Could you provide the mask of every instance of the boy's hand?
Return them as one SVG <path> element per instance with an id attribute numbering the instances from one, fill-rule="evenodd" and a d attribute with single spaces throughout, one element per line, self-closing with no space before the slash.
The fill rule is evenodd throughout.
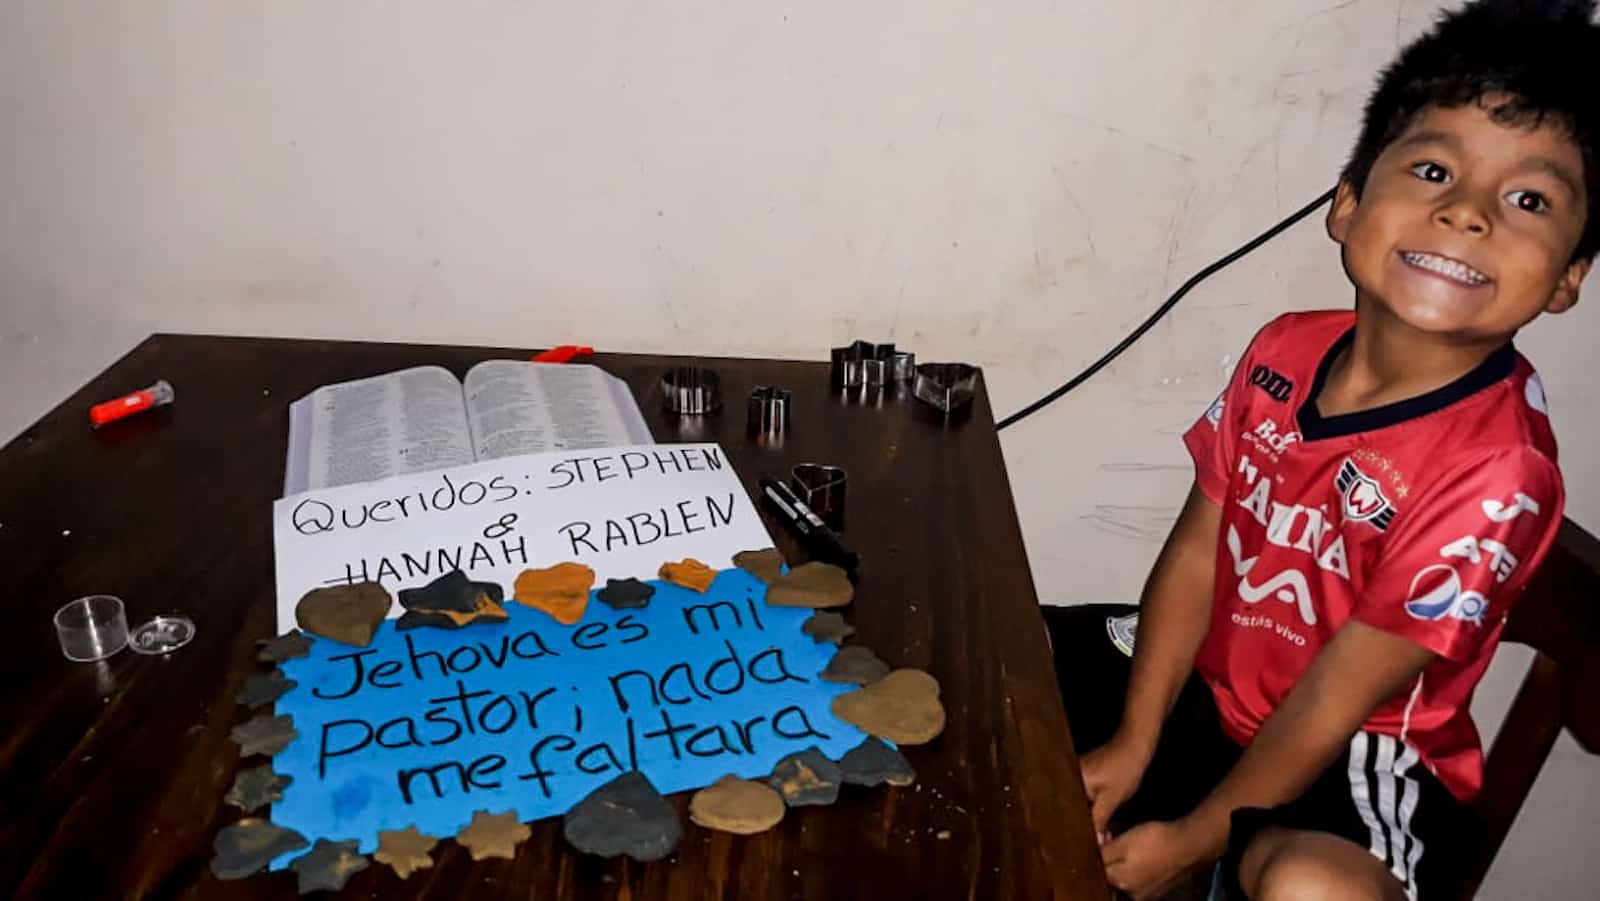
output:
<path id="1" fill-rule="evenodd" d="M 1081 758 L 1080 767 L 1096 833 L 1101 839 L 1101 845 L 1105 843 L 1110 819 L 1117 809 L 1135 793 L 1151 756 L 1120 735 Z"/>
<path id="2" fill-rule="evenodd" d="M 1186 819 L 1172 822 L 1154 821 L 1142 824 L 1114 838 L 1102 847 L 1102 857 L 1110 884 L 1136 899 L 1159 897 L 1167 892 L 1191 869 L 1210 862 L 1219 856 L 1216 843 Z"/>

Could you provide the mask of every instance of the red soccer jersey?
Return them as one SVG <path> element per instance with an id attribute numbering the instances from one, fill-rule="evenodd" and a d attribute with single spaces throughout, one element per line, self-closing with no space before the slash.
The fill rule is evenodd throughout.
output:
<path id="1" fill-rule="evenodd" d="M 1185 435 L 1201 491 L 1222 508 L 1212 621 L 1196 666 L 1213 691 L 1226 731 L 1243 745 L 1283 700 L 1323 646 L 1351 617 L 1407 639 L 1440 655 L 1406 691 L 1378 708 L 1361 728 L 1398 738 L 1402 756 L 1418 755 L 1452 793 L 1467 801 L 1482 783 L 1482 752 L 1468 704 L 1503 632 L 1506 614 L 1552 542 L 1561 521 L 1565 494 L 1539 376 L 1509 344 L 1463 378 L 1422 396 L 1367 411 L 1324 417 L 1315 404 L 1331 363 L 1353 337 L 1354 315 L 1348 311 L 1283 315 L 1256 335 L 1221 397 Z"/>

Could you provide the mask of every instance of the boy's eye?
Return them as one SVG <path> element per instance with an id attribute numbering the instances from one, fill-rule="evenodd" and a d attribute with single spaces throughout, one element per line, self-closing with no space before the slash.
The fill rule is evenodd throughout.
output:
<path id="1" fill-rule="evenodd" d="M 1410 166 L 1410 171 L 1419 178 L 1429 182 L 1442 183 L 1449 179 L 1449 171 L 1439 164 L 1434 162 L 1420 162 Z"/>
<path id="2" fill-rule="evenodd" d="M 1550 203 L 1544 195 L 1534 191 L 1518 190 L 1507 195 L 1507 199 L 1516 207 L 1521 210 L 1532 213 L 1544 212 L 1550 208 Z"/>

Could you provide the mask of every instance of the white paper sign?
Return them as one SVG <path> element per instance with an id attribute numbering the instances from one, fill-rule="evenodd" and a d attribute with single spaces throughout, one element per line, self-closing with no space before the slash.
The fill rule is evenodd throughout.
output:
<path id="1" fill-rule="evenodd" d="M 293 628 L 295 603 L 310 589 L 373 579 L 392 592 L 422 585 L 458 567 L 475 580 L 501 583 L 509 603 L 515 578 L 523 570 L 576 560 L 595 569 L 598 586 L 607 578 L 656 578 L 661 563 L 693 557 L 716 569 L 727 568 L 738 551 L 772 546 L 772 541 L 720 446 L 713 444 L 679 444 L 553 452 L 503 458 L 372 482 L 301 493 L 274 502 L 278 630 Z M 389 616 L 403 612 L 396 603 Z"/>

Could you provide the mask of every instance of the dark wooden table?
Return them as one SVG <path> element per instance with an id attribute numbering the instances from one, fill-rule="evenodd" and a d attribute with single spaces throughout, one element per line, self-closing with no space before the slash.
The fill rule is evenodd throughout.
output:
<path id="1" fill-rule="evenodd" d="M 238 815 L 221 801 L 239 764 L 227 732 L 247 715 L 231 699 L 253 671 L 254 642 L 275 631 L 270 504 L 281 493 L 289 402 L 322 385 L 430 362 L 463 372 L 484 358 L 527 358 L 528 350 L 160 335 L 148 339 L 0 451 L 0 554 L 8 646 L 0 655 L 0 898 L 279 897 L 294 891 L 292 873 L 219 883 L 207 870 L 214 834 Z M 830 394 L 825 364 L 731 359 L 702 361 L 719 371 L 730 407 L 718 416 L 683 421 L 660 412 L 658 373 L 679 358 L 604 354 L 594 361 L 630 382 L 659 442 L 717 440 L 747 483 L 805 460 L 838 463 L 851 473 L 845 538 L 865 559 L 852 619 L 862 640 L 893 665 L 925 668 L 940 680 L 950 725 L 935 743 L 906 750 L 920 777 L 917 787 L 846 793 L 835 806 L 799 810 L 767 834 L 743 839 L 690 826 L 674 858 L 650 865 L 582 857 L 563 845 L 557 821 L 537 822 L 515 861 L 474 862 L 453 841 L 440 843 L 435 866 L 403 881 L 379 864 L 353 878 L 344 895 L 391 898 L 489 893 L 500 897 L 671 899 L 1093 899 L 1108 898 L 987 396 L 955 423 L 905 395 L 869 405 Z M 123 597 L 131 624 L 173 609 L 194 619 L 199 637 L 169 658 L 122 653 L 99 664 L 69 664 L 57 650 L 50 617 L 60 603 L 93 592 Z M 783 447 L 762 447 L 746 437 L 742 398 L 758 383 L 792 388 L 792 430 Z M 160 378 L 172 380 L 179 399 L 171 407 L 92 432 L 86 408 Z M 805 559 L 780 526 L 768 524 L 791 559 Z"/>

